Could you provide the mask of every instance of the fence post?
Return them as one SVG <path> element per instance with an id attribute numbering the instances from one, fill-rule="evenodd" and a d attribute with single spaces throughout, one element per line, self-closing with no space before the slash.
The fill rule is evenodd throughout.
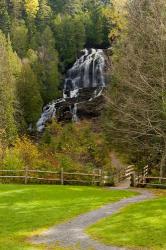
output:
<path id="1" fill-rule="evenodd" d="M 146 165 L 143 169 L 143 182 L 146 186 L 147 182 L 146 177 L 148 176 L 149 168 L 148 164 L 147 167 Z"/>
<path id="2" fill-rule="evenodd" d="M 136 186 L 135 179 L 135 173 L 131 173 L 130 176 L 130 187 L 135 187 Z"/>
<path id="3" fill-rule="evenodd" d="M 103 186 L 103 172 L 100 168 L 99 172 L 100 178 L 100 186 Z"/>
<path id="4" fill-rule="evenodd" d="M 92 183 L 91 183 L 93 187 L 94 183 L 94 179 L 96 179 L 94 177 L 95 173 L 94 169 L 92 172 Z"/>
<path id="5" fill-rule="evenodd" d="M 149 170 L 149 166 L 147 166 L 149 165 L 145 166 L 143 170 L 143 174 L 144 176 L 148 176 Z"/>
<path id="6" fill-rule="evenodd" d="M 25 185 L 27 185 L 28 181 L 28 166 L 26 166 L 25 169 Z"/>
<path id="7" fill-rule="evenodd" d="M 64 185 L 64 171 L 62 167 L 61 170 L 61 185 Z"/>

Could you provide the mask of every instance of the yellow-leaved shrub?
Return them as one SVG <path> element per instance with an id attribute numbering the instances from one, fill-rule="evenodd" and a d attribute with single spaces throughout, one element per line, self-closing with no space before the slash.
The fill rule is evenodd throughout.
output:
<path id="1" fill-rule="evenodd" d="M 23 138 L 18 138 L 14 144 L 14 146 L 6 149 L 4 155 L 3 161 L 3 165 L 5 168 L 6 169 L 23 169 L 26 167 L 27 167 L 31 169 L 36 168 L 40 168 L 40 167 L 42 164 L 42 158 L 38 148 L 30 139 L 26 137 L 21 137 Z"/>

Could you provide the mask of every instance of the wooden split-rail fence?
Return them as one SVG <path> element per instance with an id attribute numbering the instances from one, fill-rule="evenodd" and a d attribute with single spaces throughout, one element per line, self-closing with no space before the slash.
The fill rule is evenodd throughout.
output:
<path id="1" fill-rule="evenodd" d="M 132 174 L 135 173 L 134 165 L 130 165 L 125 168 L 119 169 L 117 173 L 115 173 L 115 178 L 117 183 L 119 183 L 127 179 L 130 179 Z"/>
<path id="2" fill-rule="evenodd" d="M 98 169 L 91 172 L 86 173 L 80 172 L 70 172 L 64 171 L 63 167 L 58 171 L 52 171 L 32 170 L 27 168 L 24 170 L 1 170 L 0 168 L 0 182 L 3 183 L 7 183 L 14 182 L 27 184 L 30 183 L 44 183 L 59 184 L 63 185 L 66 184 L 75 184 L 75 183 L 79 184 L 92 185 L 111 185 L 112 180 L 112 176 L 108 174 L 109 173 Z"/>
<path id="3" fill-rule="evenodd" d="M 148 165 L 144 167 L 141 171 L 136 170 L 134 165 L 129 165 L 131 166 L 126 167 L 123 174 L 123 179 L 129 179 L 130 181 L 130 186 L 134 187 L 141 186 L 145 185 L 146 181 L 146 180 L 148 177 L 149 171 L 149 167 Z"/>
<path id="4" fill-rule="evenodd" d="M 106 185 L 110 186 L 114 183 L 121 182 L 125 180 L 130 180 L 130 186 L 137 187 L 144 187 L 148 186 L 166 188 L 166 178 L 157 177 L 149 176 L 149 167 L 145 166 L 142 171 L 136 171 L 134 165 L 129 165 L 124 169 L 114 174 L 109 173 L 111 172 L 104 171 L 97 169 L 87 173 L 83 172 L 67 172 L 62 168 L 58 171 L 33 170 L 27 168 L 24 170 L 5 170 L 0 169 L 0 183 L 19 183 L 30 184 L 36 183 L 55 184 L 59 184 L 63 185 L 67 184 L 98 185 L 102 186 Z"/>
<path id="5" fill-rule="evenodd" d="M 150 176 L 150 169 L 148 165 L 143 168 L 142 171 L 135 170 L 134 165 L 130 165 L 132 166 L 128 166 L 125 170 L 124 178 L 129 178 L 131 186 L 136 187 L 148 187 L 146 186 L 153 187 L 166 188 L 166 178 L 164 177 L 158 177 Z"/>

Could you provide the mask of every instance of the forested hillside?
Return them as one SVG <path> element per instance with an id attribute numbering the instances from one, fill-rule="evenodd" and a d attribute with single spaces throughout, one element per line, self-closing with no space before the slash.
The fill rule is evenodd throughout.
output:
<path id="1" fill-rule="evenodd" d="M 165 41 L 166 33 L 166 5 L 164 0 L 155 1 L 135 0 L 128 1 L 106 0 L 0 0 L 0 91 L 1 113 L 0 126 L 1 160 L 6 168 L 13 166 L 23 168 L 26 164 L 42 168 L 53 168 L 59 166 L 67 166 L 80 169 L 84 166 L 91 169 L 96 167 L 100 168 L 113 169 L 110 163 L 110 151 L 116 151 L 123 155 L 128 163 L 133 163 L 140 168 L 149 164 L 154 175 L 165 175 L 166 153 L 165 91 L 166 87 L 165 64 L 166 45 Z M 57 123 L 55 118 L 53 123 L 48 125 L 39 139 L 36 133 L 36 124 L 41 116 L 40 128 L 44 129 L 46 121 L 45 114 L 41 117 L 42 109 L 45 105 L 45 111 L 48 115 L 51 108 L 63 102 L 63 107 L 69 114 L 72 110 L 75 121 L 77 111 L 91 117 L 94 106 L 89 104 L 93 98 L 98 98 L 105 87 L 104 70 L 108 72 L 106 98 L 107 102 L 101 118 L 89 121 L 84 120 L 77 123 L 66 122 Z M 72 98 L 79 99 L 77 95 L 73 96 L 68 103 L 61 99 L 57 102 L 51 103 L 52 107 L 46 104 L 62 96 L 63 87 L 67 93 L 73 90 L 78 93 L 81 86 L 88 87 L 83 95 L 85 106 L 80 96 L 80 105 Z M 93 89 L 91 97 L 89 87 L 100 86 L 102 90 Z M 110 61 L 105 65 L 104 51 Z M 65 76 L 70 87 L 64 85 Z M 99 99 L 95 99 L 95 105 L 100 105 Z M 96 113 L 101 114 L 101 107 Z M 101 147 L 105 150 L 102 156 Z M 54 111 L 48 120 L 52 119 Z M 78 143 L 76 137 L 81 138 Z M 43 126 L 43 116 L 45 122 Z"/>
<path id="2" fill-rule="evenodd" d="M 82 49 L 87 48 L 105 49 L 109 47 L 116 37 L 120 28 L 117 21 L 118 17 L 112 1 L 92 0 L 4 0 L 0 0 L 0 7 L 0 95 L 1 107 L 0 130 L 1 156 L 2 168 L 20 169 L 26 166 L 46 169 L 58 167 L 66 167 L 75 169 L 99 167 L 103 165 L 107 165 L 108 151 L 103 155 L 100 153 L 102 145 L 105 147 L 105 143 L 100 129 L 99 136 L 95 135 L 95 130 L 90 123 L 83 122 L 84 125 L 68 124 L 50 125 L 40 139 L 36 136 L 28 138 L 36 129 L 36 123 L 41 115 L 43 106 L 56 99 L 62 96 L 65 74 L 79 56 Z M 77 136 L 82 140 L 77 142 Z M 69 134 L 73 132 L 75 136 Z M 38 141 L 38 146 L 34 141 Z M 74 150 L 76 146 L 79 150 Z"/>
<path id="3" fill-rule="evenodd" d="M 1 107 L 6 115 L 2 118 L 8 127 L 10 118 L 10 130 L 12 131 L 7 132 L 6 128 L 3 133 L 7 133 L 8 140 L 18 131 L 24 129 L 30 126 L 34 126 L 40 115 L 43 105 L 55 98 L 59 97 L 63 81 L 63 75 L 66 70 L 75 60 L 78 54 L 85 47 L 100 47 L 105 48 L 109 46 L 109 35 L 113 24 L 112 22 L 111 1 L 88 1 L 84 0 L 82 1 L 72 0 L 68 1 L 30 0 L 13 0 L 11 1 L 5 0 L 0 1 L 0 27 L 1 31 L 0 46 L 2 56 L 0 68 L 4 67 L 2 78 L 0 82 L 2 86 L 10 84 L 9 88 L 12 89 L 10 93 L 5 94 L 6 89 L 3 88 L 2 95 L 7 103 L 12 109 L 8 110 L 3 101 Z M 4 129 L 3 120 L 0 126 Z M 13 105 L 9 105 L 12 101 Z"/>

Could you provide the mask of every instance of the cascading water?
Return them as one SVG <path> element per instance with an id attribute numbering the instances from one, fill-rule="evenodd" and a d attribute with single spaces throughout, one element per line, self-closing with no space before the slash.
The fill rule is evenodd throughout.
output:
<path id="1" fill-rule="evenodd" d="M 72 120 L 75 122 L 79 121 L 78 120 L 77 112 L 77 108 L 78 104 L 76 103 L 75 102 L 74 107 L 72 111 L 73 115 Z"/>
<path id="2" fill-rule="evenodd" d="M 82 88 L 90 88 L 101 87 L 105 87 L 104 71 L 105 65 L 105 59 L 103 50 L 99 49 L 95 50 L 96 49 L 92 49 L 90 50 L 84 49 L 82 52 L 82 56 L 77 60 L 71 69 L 67 72 L 67 76 L 65 80 L 64 89 L 64 98 L 70 97 L 71 98 L 75 97 L 77 94 L 79 89 Z"/>
<path id="3" fill-rule="evenodd" d="M 72 121 L 78 121 L 78 117 L 77 113 L 79 104 L 87 101 L 91 102 L 97 97 L 101 96 L 105 85 L 105 67 L 106 65 L 105 60 L 105 56 L 103 50 L 99 49 L 84 49 L 81 53 L 81 57 L 77 59 L 72 68 L 68 70 L 65 81 L 64 86 L 63 94 L 63 98 L 52 102 L 44 107 L 41 117 L 37 123 L 37 131 L 42 132 L 45 127 L 45 124 L 55 116 L 57 115 L 58 110 L 65 106 L 65 112 L 68 105 L 68 112 L 72 113 Z"/>

